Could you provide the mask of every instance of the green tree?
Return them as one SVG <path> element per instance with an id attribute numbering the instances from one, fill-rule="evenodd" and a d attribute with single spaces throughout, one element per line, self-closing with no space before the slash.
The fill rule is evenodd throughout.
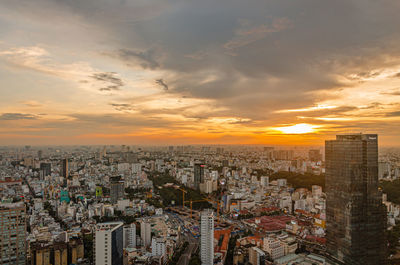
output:
<path id="1" fill-rule="evenodd" d="M 396 204 L 400 204 L 400 180 L 395 180 L 393 181 L 382 181 L 380 184 L 381 189 L 382 187 L 383 192 L 387 194 L 387 200 Z"/>
<path id="2" fill-rule="evenodd" d="M 93 234 L 85 234 L 83 235 L 84 253 L 84 257 L 87 258 L 91 265 L 92 263 L 93 265 Z"/>
<path id="3" fill-rule="evenodd" d="M 304 188 L 311 189 L 312 185 L 318 185 L 322 187 L 324 190 L 325 186 L 325 174 L 317 175 L 310 173 L 303 173 L 305 174 L 290 172 L 285 171 L 281 171 L 275 173 L 270 176 L 270 181 L 280 179 L 282 178 L 287 179 L 287 182 L 292 185 L 294 189 L 300 188 Z"/>

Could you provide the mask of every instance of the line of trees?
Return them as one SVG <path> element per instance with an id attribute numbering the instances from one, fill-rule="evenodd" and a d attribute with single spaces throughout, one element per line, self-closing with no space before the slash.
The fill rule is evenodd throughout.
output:
<path id="1" fill-rule="evenodd" d="M 396 204 L 400 204 L 400 180 L 395 180 L 393 181 L 382 181 L 380 184 L 381 189 L 382 187 L 383 192 L 387 194 L 387 200 Z"/>
<path id="2" fill-rule="evenodd" d="M 310 173 L 304 173 L 304 174 L 292 172 L 282 171 L 279 172 L 273 173 L 270 177 L 270 181 L 276 180 L 282 178 L 287 179 L 287 182 L 292 185 L 295 189 L 300 188 L 304 188 L 311 189 L 312 185 L 316 185 L 321 186 L 324 190 L 325 188 L 325 174 L 317 175 Z"/>

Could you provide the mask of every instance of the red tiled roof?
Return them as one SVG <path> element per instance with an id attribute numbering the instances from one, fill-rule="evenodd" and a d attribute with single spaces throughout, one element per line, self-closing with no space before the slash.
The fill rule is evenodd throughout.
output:
<path id="1" fill-rule="evenodd" d="M 307 240 L 315 242 L 322 244 L 326 244 L 326 238 L 319 237 L 311 235 L 307 235 L 306 237 L 306 241 Z"/>
<path id="2" fill-rule="evenodd" d="M 257 217 L 260 221 L 261 222 L 256 225 L 260 228 L 266 231 L 271 231 L 282 230 L 286 228 L 286 224 L 291 221 L 296 219 L 294 217 L 288 216 L 263 216 L 261 217 Z M 254 219 L 246 220 L 250 223 L 255 223 L 256 218 L 252 218 Z"/>
<path id="3" fill-rule="evenodd" d="M 214 233 L 214 239 L 219 240 L 222 235 L 223 237 L 223 238 L 221 246 L 218 246 L 218 244 L 215 248 L 215 252 L 226 252 L 228 248 L 228 245 L 231 231 L 230 229 L 227 229 L 223 230 L 215 230 Z"/>

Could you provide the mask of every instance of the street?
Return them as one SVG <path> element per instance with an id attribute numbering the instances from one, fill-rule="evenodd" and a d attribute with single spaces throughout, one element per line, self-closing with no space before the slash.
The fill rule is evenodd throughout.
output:
<path id="1" fill-rule="evenodd" d="M 189 241 L 189 244 L 184 253 L 184 255 L 183 253 L 179 259 L 178 264 L 179 265 L 185 265 L 189 264 L 189 262 L 191 255 L 195 252 L 198 247 L 198 242 L 191 234 L 186 232 L 185 234 L 185 238 L 188 243 Z"/>

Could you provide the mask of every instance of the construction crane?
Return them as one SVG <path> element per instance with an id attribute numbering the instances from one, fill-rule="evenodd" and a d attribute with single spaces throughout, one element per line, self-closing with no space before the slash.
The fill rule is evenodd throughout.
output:
<path id="1" fill-rule="evenodd" d="M 208 198 L 205 199 L 208 201 L 208 202 L 217 204 L 217 214 L 216 219 L 218 222 L 219 218 L 219 214 L 220 210 L 221 202 L 216 201 Z"/>
<path id="2" fill-rule="evenodd" d="M 185 193 L 187 193 L 187 191 L 186 190 L 182 188 L 177 188 L 182 191 L 182 208 L 184 208 L 185 204 Z"/>
<path id="3" fill-rule="evenodd" d="M 216 203 L 217 205 L 217 213 L 216 220 L 219 220 L 219 215 L 220 207 L 221 203 L 208 198 L 204 198 L 200 200 L 191 200 L 189 201 L 190 205 L 190 218 L 194 218 L 192 216 L 192 207 L 194 202 L 201 202 L 206 201 L 210 203 Z"/>

